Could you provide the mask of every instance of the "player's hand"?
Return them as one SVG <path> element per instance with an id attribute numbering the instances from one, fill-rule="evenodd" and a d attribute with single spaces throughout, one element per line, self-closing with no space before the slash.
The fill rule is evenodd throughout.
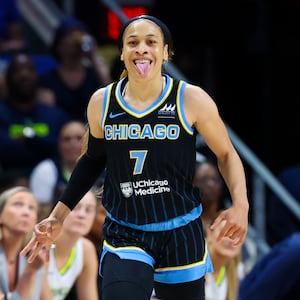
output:
<path id="1" fill-rule="evenodd" d="M 49 261 L 50 253 L 50 249 L 56 239 L 61 231 L 62 225 L 57 219 L 48 217 L 35 225 L 32 238 L 28 243 L 22 250 L 20 253 L 21 256 L 29 255 L 28 260 L 29 263 L 33 262 L 37 256 L 40 252 L 44 251 L 46 263 Z"/>
<path id="2" fill-rule="evenodd" d="M 224 220 L 226 221 L 225 225 L 220 232 L 217 239 L 219 241 L 224 237 L 228 237 L 234 241 L 234 245 L 239 245 L 243 243 L 245 239 L 247 234 L 248 224 L 248 209 L 236 206 L 231 206 L 231 207 L 221 212 L 210 227 L 211 231 L 218 227 L 220 223 Z"/>

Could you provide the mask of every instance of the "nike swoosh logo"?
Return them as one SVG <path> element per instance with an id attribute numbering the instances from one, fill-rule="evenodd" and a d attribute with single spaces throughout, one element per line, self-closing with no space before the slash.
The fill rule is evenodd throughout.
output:
<path id="1" fill-rule="evenodd" d="M 110 111 L 109 118 L 112 119 L 122 115 L 126 113 L 127 112 L 122 112 L 114 114 L 111 112 Z"/>

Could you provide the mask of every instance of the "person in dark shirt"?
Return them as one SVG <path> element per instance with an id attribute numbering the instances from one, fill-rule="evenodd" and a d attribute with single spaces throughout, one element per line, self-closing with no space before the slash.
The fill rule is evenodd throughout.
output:
<path id="1" fill-rule="evenodd" d="M 60 107 L 69 114 L 71 118 L 86 121 L 86 117 L 85 113 L 89 99 L 94 91 L 111 82 L 110 72 L 109 68 L 104 59 L 97 51 L 97 46 L 94 39 L 84 24 L 73 18 L 68 17 L 62 20 L 55 32 L 51 48 L 51 53 L 57 61 L 57 66 L 44 74 L 41 75 L 40 81 L 40 85 L 44 92 L 52 92 L 52 102 Z"/>
<path id="2" fill-rule="evenodd" d="M 60 108 L 48 106 L 39 102 L 37 98 L 38 82 L 38 75 L 30 56 L 26 54 L 17 54 L 9 64 L 6 72 L 7 96 L 0 104 L 0 164 L 4 170 L 13 169 L 22 169 L 25 173 L 29 175 L 32 169 L 37 163 L 43 159 L 56 156 L 57 152 L 57 142 L 60 130 L 63 125 L 70 119 Z"/>
<path id="3" fill-rule="evenodd" d="M 300 232 L 295 232 L 278 243 L 273 246 L 269 252 L 259 259 L 252 269 L 241 282 L 239 291 L 238 300 L 263 300 L 267 299 L 278 300 L 287 300 L 300 299 L 300 274 L 299 270 L 300 262 Z"/>
<path id="4" fill-rule="evenodd" d="M 269 205 L 267 218 L 268 228 L 268 235 L 269 243 L 273 245 L 281 241 L 293 233 L 300 231 L 300 221 L 294 213 L 282 202 L 280 200 L 276 194 L 271 194 Z M 300 164 L 295 166 L 289 167 L 281 171 L 278 176 L 278 179 L 282 184 L 291 194 L 300 205 Z"/>
<path id="5" fill-rule="evenodd" d="M 14 0 L 0 0 L 0 55 L 5 55 L 9 56 L 12 55 L 26 51 L 28 47 L 28 43 L 24 33 L 23 22 L 18 6 L 18 1 Z"/>

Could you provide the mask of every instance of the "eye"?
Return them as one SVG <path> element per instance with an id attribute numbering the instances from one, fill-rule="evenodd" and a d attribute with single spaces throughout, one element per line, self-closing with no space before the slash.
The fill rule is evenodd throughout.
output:
<path id="1" fill-rule="evenodd" d="M 199 182 L 204 184 L 208 184 L 206 183 L 211 182 L 215 184 L 221 184 L 222 182 L 220 178 L 214 177 L 201 177 L 203 178 L 199 178 L 198 181 Z"/>
<path id="2" fill-rule="evenodd" d="M 137 41 L 133 40 L 129 40 L 131 41 L 128 41 L 128 45 L 132 47 L 136 45 L 137 45 Z"/>
<path id="3" fill-rule="evenodd" d="M 16 201 L 15 203 L 14 201 L 14 206 L 19 207 L 21 207 L 25 204 L 24 203 L 20 201 Z"/>
<path id="4" fill-rule="evenodd" d="M 86 213 L 91 214 L 96 212 L 96 207 L 94 206 L 89 206 L 87 207 L 86 208 Z"/>
<path id="5" fill-rule="evenodd" d="M 29 208 L 31 211 L 37 211 L 37 206 L 35 205 L 30 205 Z"/>
<path id="6" fill-rule="evenodd" d="M 157 41 L 152 39 L 148 41 L 148 44 L 152 45 L 157 43 Z"/>

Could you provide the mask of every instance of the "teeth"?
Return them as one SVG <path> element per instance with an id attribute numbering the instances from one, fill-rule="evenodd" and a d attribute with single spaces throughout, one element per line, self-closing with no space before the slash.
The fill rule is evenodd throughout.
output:
<path id="1" fill-rule="evenodd" d="M 135 63 L 144 64 L 144 63 L 148 63 L 150 61 L 146 60 L 135 60 Z"/>

